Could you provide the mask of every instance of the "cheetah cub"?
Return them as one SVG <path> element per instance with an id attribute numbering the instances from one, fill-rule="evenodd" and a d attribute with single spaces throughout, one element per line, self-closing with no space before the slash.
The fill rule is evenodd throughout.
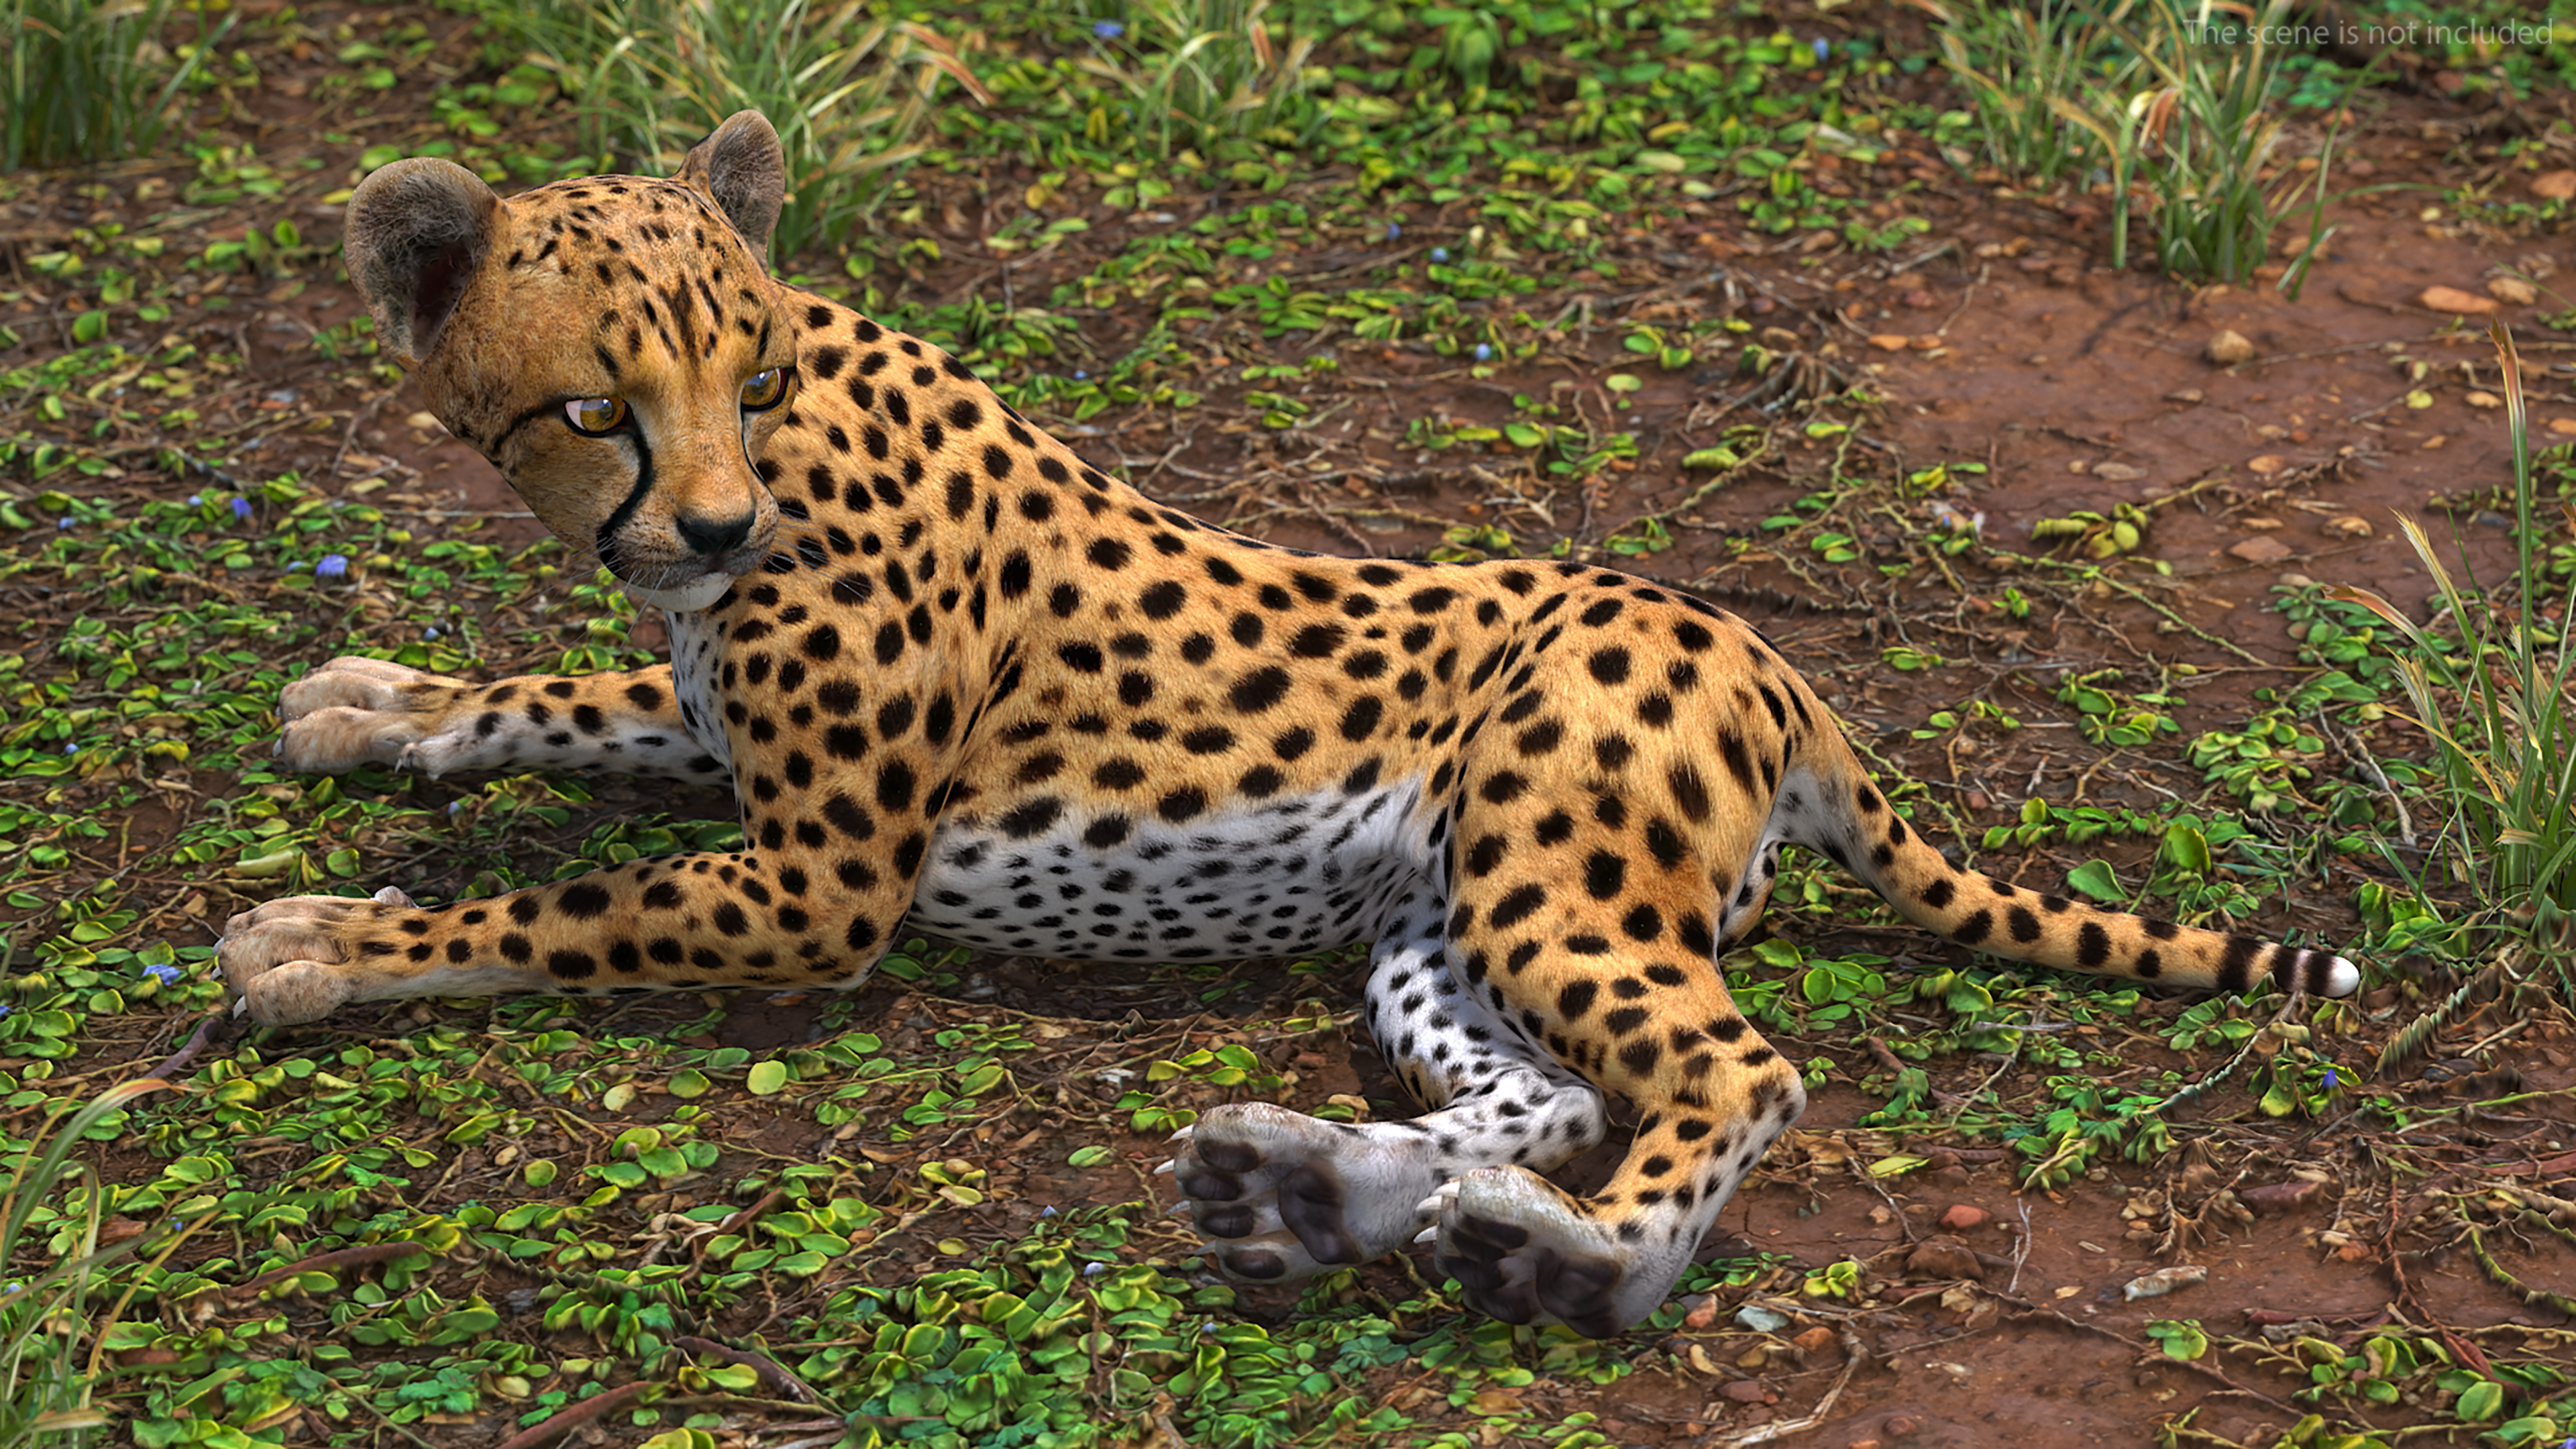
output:
<path id="1" fill-rule="evenodd" d="M 2016 961 L 2198 987 L 2354 991 L 2356 967 L 2339 956 L 2111 913 L 1955 868 L 1888 806 L 1810 688 L 1751 626 L 1704 601 L 1631 576 L 1576 564 L 1364 562 L 1276 548 L 1191 518 L 1098 471 L 1017 414 L 952 356 L 766 274 L 784 169 L 771 125 L 752 112 L 730 118 L 668 180 L 606 175 L 501 197 L 446 160 L 405 159 L 370 175 L 349 203 L 346 258 L 385 347 L 415 373 L 435 414 L 499 468 L 548 528 L 668 614 L 672 662 L 636 672 L 469 683 L 362 658 L 337 659 L 284 691 L 282 756 L 308 772 L 377 763 L 431 773 L 589 767 L 734 787 L 746 848 L 639 861 L 483 900 L 282 898 L 231 920 L 218 955 L 240 1009 L 264 1024 L 311 1022 L 350 1002 L 532 990 L 593 995 L 710 986 L 855 987 L 905 929 L 1000 951 L 1075 959 L 1198 960 L 1304 954 L 1365 941 L 1368 1028 L 1427 1114 L 1406 1123 L 1336 1124 L 1260 1103 L 1214 1109 L 1181 1138 L 1170 1170 L 1212 1258 L 1244 1279 L 1292 1279 L 1429 1240 L 1435 1262 L 1487 1314 L 1608 1335 L 1654 1312 L 1741 1180 L 1805 1105 L 1799 1075 L 1736 1011 L 1713 960 L 1762 913 L 1784 843 L 1823 851 L 1940 938 Z M 1615 1177 L 1579 1198 L 1539 1175 L 1603 1139 L 1612 1094 L 1641 1116 Z"/>

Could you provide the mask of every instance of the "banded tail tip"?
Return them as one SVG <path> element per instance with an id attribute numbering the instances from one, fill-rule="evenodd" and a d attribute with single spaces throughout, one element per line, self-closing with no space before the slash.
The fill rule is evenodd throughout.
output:
<path id="1" fill-rule="evenodd" d="M 2353 995 L 2359 988 L 2361 977 L 2358 965 L 2346 958 L 2336 954 L 2317 974 L 2317 979 L 2310 987 L 2315 994 L 2331 997 L 2343 997 Z"/>

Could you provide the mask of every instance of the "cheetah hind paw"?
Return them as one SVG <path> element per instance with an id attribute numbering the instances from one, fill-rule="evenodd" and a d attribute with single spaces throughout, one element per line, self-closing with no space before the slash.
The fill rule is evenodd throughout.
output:
<path id="1" fill-rule="evenodd" d="M 1427 1142 L 1396 1128 L 1328 1123 L 1272 1104 L 1246 1102 L 1213 1108 L 1179 1135 L 1177 1156 L 1159 1170 L 1170 1171 L 1183 1198 L 1179 1209 L 1192 1218 L 1220 1267 L 1237 1278 L 1266 1282 L 1303 1277 L 1371 1259 L 1401 1247 L 1423 1221 L 1415 1205 L 1436 1181 Z"/>
<path id="2" fill-rule="evenodd" d="M 1499 1166 L 1476 1169 L 1440 1188 L 1418 1208 L 1434 1222 L 1415 1239 L 1434 1243 L 1434 1269 L 1460 1282 L 1471 1306 L 1509 1323 L 1558 1322 L 1590 1337 L 1608 1337 L 1644 1319 L 1661 1306 L 1696 1246 L 1696 1234 L 1664 1244 L 1661 1252 L 1646 1244 L 1622 1244 L 1606 1225 L 1583 1212 L 1569 1195 L 1523 1167 Z"/>

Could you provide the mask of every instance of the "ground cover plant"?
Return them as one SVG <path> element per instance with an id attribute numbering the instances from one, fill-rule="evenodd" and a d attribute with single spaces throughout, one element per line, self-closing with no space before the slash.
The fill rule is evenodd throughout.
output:
<path id="1" fill-rule="evenodd" d="M 1058 434 L 1173 504 L 1279 541 L 1347 553 L 1590 559 L 1693 587 L 1760 624 L 1893 771 L 1916 824 L 2021 883 L 2343 949 L 2372 973 L 2354 1003 L 2199 998 L 2006 970 L 1905 929 L 1826 864 L 1785 865 L 1769 936 L 1722 963 L 1739 1002 L 1805 1071 L 1814 1099 L 1653 1325 L 1602 1343 L 1474 1319 L 1417 1258 L 1272 1291 L 1212 1279 L 1149 1180 L 1167 1134 L 1213 1103 L 1260 1098 L 1359 1119 L 1410 1111 L 1358 1028 L 1348 960 L 1075 971 L 910 942 L 848 999 L 418 1002 L 283 1032 L 234 1025 L 207 970 L 214 929 L 271 895 L 392 885 L 444 900 L 736 838 L 729 799 L 578 778 L 291 777 L 270 759 L 279 687 L 342 651 L 462 674 L 632 665 L 660 638 L 430 421 L 371 339 L 336 259 L 346 189 L 393 156 L 449 154 L 504 187 L 597 169 L 598 75 L 481 7 L 243 4 L 191 70 L 197 12 L 164 15 L 145 90 L 179 106 L 130 160 L 0 175 L 0 955 L 0 1384 L 33 1443 L 170 1445 L 1720 1443 L 2555 1444 L 2576 1431 L 2572 1043 L 2553 939 L 2520 930 L 2459 765 L 2419 729 L 2545 698 L 2563 660 L 2576 390 L 2567 52 L 2490 38 L 2523 7 L 2386 7 L 2413 39 L 2283 57 L 2264 195 L 2326 175 L 2331 243 L 2293 303 L 2278 248 L 2225 288 L 2112 265 L 2111 179 L 2002 157 L 1920 8 L 1655 1 L 1431 7 L 1277 0 L 1266 8 L 973 5 L 866 13 L 958 62 L 909 136 L 921 149 L 776 265 L 956 351 Z M 2515 330 L 2519 389 L 2474 321 L 2490 308 Z M 2335 594 L 2367 586 L 2406 623 Z"/>

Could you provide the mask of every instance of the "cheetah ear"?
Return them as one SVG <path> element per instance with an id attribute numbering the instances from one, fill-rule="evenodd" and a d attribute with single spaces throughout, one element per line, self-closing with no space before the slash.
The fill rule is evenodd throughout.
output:
<path id="1" fill-rule="evenodd" d="M 727 118 L 718 129 L 689 152 L 673 179 L 697 188 L 715 201 L 744 240 L 765 257 L 785 193 L 785 170 L 782 146 L 770 122 L 757 110 L 743 110 Z"/>
<path id="2" fill-rule="evenodd" d="M 484 260 L 495 232 L 499 199 L 478 177 L 452 162 L 431 157 L 398 160 L 370 174 L 356 187 L 348 206 L 344 244 L 347 269 L 374 319 L 380 343 L 411 365 L 426 357 Z"/>

